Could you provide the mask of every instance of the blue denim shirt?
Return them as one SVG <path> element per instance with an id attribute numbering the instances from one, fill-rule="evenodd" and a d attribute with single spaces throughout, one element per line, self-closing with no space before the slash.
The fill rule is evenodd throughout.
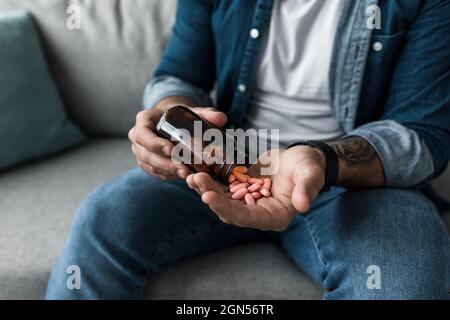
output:
<path id="1" fill-rule="evenodd" d="M 384 167 L 387 186 L 408 188 L 418 186 L 427 182 L 444 170 L 450 156 L 450 0 L 342 0 L 345 4 L 336 35 L 329 79 L 332 111 L 347 136 L 359 136 L 368 140 L 378 154 Z M 217 107 L 227 113 L 231 124 L 237 126 L 241 125 L 248 106 L 263 35 L 268 30 L 273 0 L 179 0 L 173 34 L 152 80 L 144 96 L 144 108 L 150 108 L 163 98 L 170 96 L 187 96 L 200 105 L 213 105 L 209 95 L 216 85 Z M 369 16 L 368 7 L 378 5 L 381 10 L 381 29 L 373 29 L 366 27 Z"/>

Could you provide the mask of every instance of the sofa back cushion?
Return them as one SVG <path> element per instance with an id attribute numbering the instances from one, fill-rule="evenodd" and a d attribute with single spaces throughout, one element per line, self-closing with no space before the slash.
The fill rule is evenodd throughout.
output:
<path id="1" fill-rule="evenodd" d="M 31 11 L 38 25 L 52 73 L 57 81 L 65 105 L 70 116 L 88 133 L 94 136 L 126 136 L 134 121 L 136 114 L 141 108 L 144 87 L 151 77 L 172 27 L 175 11 L 176 0 L 0 0 L 0 11 L 22 8 Z"/>
<path id="2" fill-rule="evenodd" d="M 4 13 L 0 12 L 0 156 L 0 170 L 7 168 L 25 161 L 48 155 L 76 145 L 84 141 L 85 135 L 68 118 L 54 82 L 50 75 L 44 56 L 34 22 L 30 14 L 23 10 L 18 10 Z"/>

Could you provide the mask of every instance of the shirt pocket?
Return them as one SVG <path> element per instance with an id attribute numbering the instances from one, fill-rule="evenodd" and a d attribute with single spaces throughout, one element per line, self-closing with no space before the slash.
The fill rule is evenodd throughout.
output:
<path id="1" fill-rule="evenodd" d="M 373 35 L 371 41 L 371 50 L 369 54 L 368 63 L 373 66 L 378 66 L 382 65 L 384 70 L 385 67 L 389 67 L 393 65 L 403 45 L 405 37 L 406 30 L 404 30 L 391 35 Z"/>

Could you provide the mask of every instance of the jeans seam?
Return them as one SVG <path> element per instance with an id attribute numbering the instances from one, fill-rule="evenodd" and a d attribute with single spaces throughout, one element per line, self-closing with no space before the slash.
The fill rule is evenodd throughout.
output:
<path id="1" fill-rule="evenodd" d="M 317 236 L 316 237 L 314 229 L 310 226 L 310 222 L 308 216 L 309 215 L 305 215 L 305 223 L 314 245 L 315 250 L 320 261 L 323 267 L 325 273 L 328 274 L 328 264 L 319 247 L 318 241 L 316 240 Z M 326 277 L 326 275 L 322 276 L 322 281 L 324 281 Z"/>

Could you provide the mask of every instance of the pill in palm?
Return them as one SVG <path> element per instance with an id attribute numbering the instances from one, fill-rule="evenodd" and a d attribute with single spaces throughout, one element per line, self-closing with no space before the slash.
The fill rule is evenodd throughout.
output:
<path id="1" fill-rule="evenodd" d="M 261 189 L 262 186 L 260 185 L 262 184 L 256 183 L 248 187 L 248 192 L 252 193 L 257 191 Z"/>
<path id="2" fill-rule="evenodd" d="M 233 193 L 234 193 L 241 189 L 246 189 L 248 185 L 249 184 L 244 183 L 240 183 L 230 188 L 230 192 Z"/>
<path id="3" fill-rule="evenodd" d="M 233 182 L 229 185 L 230 191 L 231 189 L 232 188 L 237 185 L 241 184 L 241 182 L 239 181 L 235 181 Z"/>
<path id="4" fill-rule="evenodd" d="M 228 180 L 229 182 L 229 188 L 232 199 L 237 200 L 243 200 L 247 204 L 256 204 L 257 200 L 263 197 L 271 197 L 271 191 L 272 180 L 269 178 L 259 178 L 251 177 L 248 173 L 247 167 L 243 166 L 234 167 L 230 176 Z"/>
<path id="5" fill-rule="evenodd" d="M 245 203 L 249 205 L 256 204 L 255 198 L 251 195 L 253 194 L 247 193 L 244 197 Z"/>
<path id="6" fill-rule="evenodd" d="M 264 183 L 262 187 L 263 188 L 269 190 L 271 189 L 272 180 L 269 178 L 264 178 Z"/>
<path id="7" fill-rule="evenodd" d="M 232 195 L 232 199 L 237 200 L 241 200 L 247 193 L 248 195 L 248 192 L 246 188 L 241 188 L 243 189 L 240 189 L 234 193 Z"/>
<path id="8" fill-rule="evenodd" d="M 248 170 L 247 167 L 243 166 L 237 166 L 233 168 L 232 173 L 234 174 L 239 173 L 243 174 L 247 174 Z"/>
<path id="9" fill-rule="evenodd" d="M 248 180 L 248 176 L 244 174 L 237 172 L 233 174 L 236 178 L 238 180 L 241 182 L 247 182 Z"/>
<path id="10" fill-rule="evenodd" d="M 271 195 L 270 191 L 264 188 L 260 189 L 259 191 L 263 196 L 269 198 L 267 197 L 271 197 Z"/>
<path id="11" fill-rule="evenodd" d="M 254 192 L 250 194 L 256 199 L 256 200 L 262 198 L 262 197 L 261 193 L 257 191 L 258 192 Z"/>
<path id="12" fill-rule="evenodd" d="M 264 180 L 260 178 L 256 178 L 250 177 L 249 176 L 248 181 L 251 185 L 252 184 L 258 183 L 262 185 L 264 184 Z"/>

